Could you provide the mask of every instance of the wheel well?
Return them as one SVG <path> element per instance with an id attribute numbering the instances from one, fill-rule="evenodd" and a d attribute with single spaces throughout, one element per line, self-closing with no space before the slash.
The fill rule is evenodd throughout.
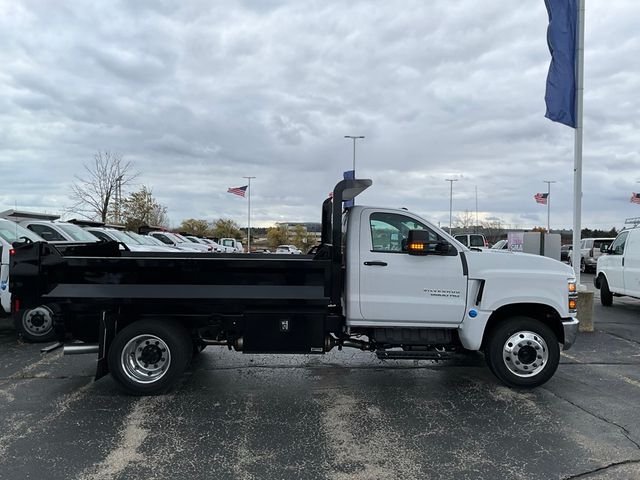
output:
<path id="1" fill-rule="evenodd" d="M 488 321 L 484 331 L 481 347 L 483 350 L 486 345 L 486 342 L 492 329 L 502 321 L 508 318 L 516 316 L 523 316 L 533 318 L 542 322 L 548 326 L 554 333 L 560 343 L 564 343 L 564 332 L 560 315 L 553 307 L 544 304 L 526 303 L 521 303 L 502 306 L 493 312 Z"/>

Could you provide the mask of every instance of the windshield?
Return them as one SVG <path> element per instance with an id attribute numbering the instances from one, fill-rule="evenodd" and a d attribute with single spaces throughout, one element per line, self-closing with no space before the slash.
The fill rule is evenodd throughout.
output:
<path id="1" fill-rule="evenodd" d="M 494 249 L 503 249 L 507 242 L 508 241 L 503 239 L 495 243 L 491 248 Z"/>
<path id="2" fill-rule="evenodd" d="M 159 245 L 157 244 L 163 245 L 162 242 L 158 243 L 156 243 L 152 237 L 141 235 L 137 233 L 129 231 L 130 232 L 126 232 L 126 234 L 135 240 L 140 244 L 147 245 Z"/>
<path id="3" fill-rule="evenodd" d="M 120 242 L 127 244 L 140 244 L 139 242 L 123 232 L 114 229 L 110 229 L 108 232 Z"/>
<path id="4" fill-rule="evenodd" d="M 2 220 L 0 223 L 0 237 L 9 243 L 21 241 L 21 237 L 25 237 L 34 242 L 40 241 L 44 241 L 42 238 L 33 232 L 15 223 L 8 220 Z"/>
<path id="5" fill-rule="evenodd" d="M 98 238 L 85 230 L 81 228 L 76 225 L 70 224 L 59 223 L 54 224 L 59 228 L 75 241 L 82 242 L 97 242 Z"/>
<path id="6" fill-rule="evenodd" d="M 175 237 L 179 244 L 180 243 L 193 243 L 195 242 L 191 242 L 181 235 L 179 234 L 171 233 L 173 234 L 169 234 L 170 236 Z"/>

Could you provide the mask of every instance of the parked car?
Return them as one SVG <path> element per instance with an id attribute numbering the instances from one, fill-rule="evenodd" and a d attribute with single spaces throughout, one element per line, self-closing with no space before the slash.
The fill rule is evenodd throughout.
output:
<path id="1" fill-rule="evenodd" d="M 610 245 L 602 243 L 600 249 L 602 255 L 598 257 L 594 286 L 600 290 L 601 302 L 603 306 L 612 306 L 613 296 L 628 296 L 640 299 L 640 227 L 621 232 Z"/>
<path id="2" fill-rule="evenodd" d="M 596 271 L 597 259 L 602 255 L 601 248 L 603 247 L 608 248 L 614 240 L 614 238 L 589 238 L 585 239 L 582 239 L 580 243 L 581 254 L 580 267 L 581 272 L 586 272 L 592 270 Z M 568 254 L 568 259 L 571 264 L 573 251 L 571 250 Z"/>
<path id="3" fill-rule="evenodd" d="M 570 245 L 562 245 L 561 248 L 561 261 L 566 262 L 570 262 L 570 253 L 573 247 L 569 244 Z"/>
<path id="4" fill-rule="evenodd" d="M 210 247 L 212 247 L 212 251 L 219 253 L 232 253 L 233 249 L 220 245 L 216 242 L 212 240 L 208 239 L 200 238 L 195 236 L 189 235 L 183 235 L 186 239 L 194 243 L 196 243 Z"/>
<path id="5" fill-rule="evenodd" d="M 165 252 L 176 251 L 168 246 L 152 245 L 146 244 L 133 236 L 128 232 L 121 231 L 113 228 L 103 227 L 88 227 L 86 230 L 100 239 L 104 241 L 115 241 L 120 242 L 127 246 L 132 251 L 159 252 Z"/>
<path id="6" fill-rule="evenodd" d="M 455 235 L 454 238 L 467 247 L 485 248 L 489 246 L 483 234 L 464 233 Z"/>
<path id="7" fill-rule="evenodd" d="M 176 234 L 170 232 L 160 231 L 152 231 L 148 235 L 159 240 L 167 245 L 173 246 L 183 251 L 194 252 L 206 252 L 210 251 L 208 247 L 190 242 Z"/>
<path id="8" fill-rule="evenodd" d="M 303 252 L 293 245 L 279 245 L 276 249 L 275 253 L 278 254 L 300 254 Z"/>
<path id="9" fill-rule="evenodd" d="M 100 241 L 97 237 L 77 225 L 71 223 L 58 221 L 36 220 L 25 220 L 20 222 L 21 225 L 34 232 L 43 239 L 48 242 L 54 244 L 79 243 L 94 243 Z"/>

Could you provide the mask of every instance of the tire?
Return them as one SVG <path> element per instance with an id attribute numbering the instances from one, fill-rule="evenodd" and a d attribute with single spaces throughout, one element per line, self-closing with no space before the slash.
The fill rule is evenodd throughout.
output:
<path id="1" fill-rule="evenodd" d="M 193 344 L 188 332 L 181 325 L 172 322 L 151 319 L 137 320 L 118 332 L 109 349 L 108 358 L 109 369 L 112 376 L 127 393 L 135 395 L 152 395 L 165 392 L 178 380 L 190 362 L 193 352 Z"/>
<path id="2" fill-rule="evenodd" d="M 613 300 L 613 295 L 609 288 L 608 283 L 606 277 L 601 276 L 600 281 L 600 296 L 601 304 L 606 307 L 612 306 Z"/>
<path id="3" fill-rule="evenodd" d="M 48 342 L 55 338 L 55 332 L 53 326 L 53 318 L 54 314 L 50 307 L 44 306 L 40 306 L 35 308 L 14 313 L 13 317 L 15 327 L 20 337 L 25 341 L 32 343 L 37 343 Z"/>
<path id="4" fill-rule="evenodd" d="M 192 358 L 195 358 L 199 356 L 201 352 L 205 349 L 207 345 L 206 344 L 198 343 L 197 341 L 193 341 L 192 346 Z"/>
<path id="5" fill-rule="evenodd" d="M 542 385 L 551 378 L 557 369 L 560 358 L 560 351 L 558 339 L 551 329 L 540 321 L 527 317 L 512 317 L 501 322 L 490 332 L 489 341 L 485 350 L 485 357 L 490 369 L 498 379 L 509 387 L 532 388 Z"/>

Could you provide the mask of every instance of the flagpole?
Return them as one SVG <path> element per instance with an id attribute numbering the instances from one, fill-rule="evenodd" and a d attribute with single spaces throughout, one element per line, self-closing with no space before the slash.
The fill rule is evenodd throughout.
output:
<path id="1" fill-rule="evenodd" d="M 584 30 L 585 8 L 585 0 L 577 0 L 578 8 L 577 29 L 576 60 L 576 120 L 574 154 L 574 193 L 573 230 L 573 246 L 572 263 L 576 278 L 577 285 L 581 285 L 580 270 L 581 256 L 580 252 L 581 220 L 582 178 L 582 157 L 583 135 L 583 92 L 584 88 L 583 84 L 584 66 Z"/>
<path id="2" fill-rule="evenodd" d="M 250 229 L 251 207 L 251 179 L 255 179 L 255 176 L 243 176 L 244 179 L 245 177 L 248 181 L 247 189 L 248 193 L 248 213 L 247 236 L 247 253 L 251 253 L 251 244 Z"/>
<path id="3" fill-rule="evenodd" d="M 555 181 L 545 180 L 543 180 L 543 183 L 547 183 L 548 187 L 547 196 L 547 211 L 548 209 L 547 215 L 548 219 L 547 224 L 547 233 L 551 233 L 550 226 L 550 198 L 551 200 L 550 193 L 550 185 L 551 183 L 555 183 Z"/>

